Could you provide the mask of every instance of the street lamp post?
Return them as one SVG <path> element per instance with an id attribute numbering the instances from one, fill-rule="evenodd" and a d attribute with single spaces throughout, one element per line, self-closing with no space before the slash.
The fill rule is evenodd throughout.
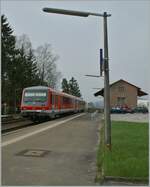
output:
<path id="1" fill-rule="evenodd" d="M 86 17 L 91 16 L 89 15 L 103 17 L 104 25 L 104 61 L 104 109 L 105 127 L 105 143 L 107 147 L 111 150 L 111 128 L 110 111 L 110 97 L 109 80 L 109 68 L 108 47 L 108 43 L 107 26 L 107 17 L 112 16 L 109 14 L 106 13 L 108 12 L 104 12 L 103 14 L 89 12 L 85 12 L 70 10 L 59 9 L 53 8 L 43 8 L 43 11 L 49 13 L 53 13 L 66 15 L 75 16 Z"/>
<path id="2" fill-rule="evenodd" d="M 108 43 L 107 26 L 107 14 L 108 13 L 104 12 L 104 108 L 105 120 L 105 124 L 108 124 L 106 125 L 105 126 L 105 142 L 109 149 L 111 150 L 111 127 L 110 110 L 110 96 L 109 79 L 109 66 L 108 49 Z"/>

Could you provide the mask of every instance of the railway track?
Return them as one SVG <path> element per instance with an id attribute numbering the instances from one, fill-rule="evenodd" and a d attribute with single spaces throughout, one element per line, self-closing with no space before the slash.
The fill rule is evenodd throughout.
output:
<path id="1" fill-rule="evenodd" d="M 48 120 L 42 121 L 40 121 L 34 122 L 28 119 L 26 119 L 20 116 L 17 116 L 17 118 L 15 117 L 16 118 L 11 117 L 3 119 L 2 117 L 2 121 L 1 130 L 2 134 L 4 134 L 8 132 L 14 131 L 20 129 L 25 128 L 31 125 L 36 125 L 47 121 Z M 67 114 L 63 114 L 65 115 L 59 116 L 59 118 L 62 118 L 69 115 Z M 56 117 L 55 119 L 57 119 Z"/>
<path id="2" fill-rule="evenodd" d="M 4 121 L 2 121 L 1 131 L 3 135 L 4 134 L 8 132 L 16 130 L 27 127 L 27 126 L 35 124 L 36 123 L 34 123 L 31 121 L 23 118 L 20 118 L 16 119 L 11 119 Z"/>

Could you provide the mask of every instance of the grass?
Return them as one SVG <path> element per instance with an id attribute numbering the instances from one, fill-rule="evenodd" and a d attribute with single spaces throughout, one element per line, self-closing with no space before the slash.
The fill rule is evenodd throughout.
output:
<path id="1" fill-rule="evenodd" d="M 106 176 L 121 177 L 126 177 L 133 180 L 139 178 L 143 180 L 148 179 L 149 173 L 149 159 L 148 154 L 149 152 L 148 147 L 149 147 L 148 143 L 149 137 L 148 133 L 149 131 L 148 127 L 148 123 L 144 123 L 124 122 L 112 122 L 112 149 L 111 153 L 106 147 L 105 149 L 103 145 L 99 145 L 101 146 L 98 151 L 97 158 L 97 163 L 99 170 L 100 171 L 104 170 L 104 175 Z"/>

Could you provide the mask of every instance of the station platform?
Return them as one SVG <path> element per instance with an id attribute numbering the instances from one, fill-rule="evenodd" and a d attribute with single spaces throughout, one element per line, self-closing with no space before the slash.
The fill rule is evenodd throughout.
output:
<path id="1" fill-rule="evenodd" d="M 46 122 L 39 125 L 30 126 L 24 129 L 19 130 L 15 132 L 12 132 L 2 136 L 2 185 L 9 186 L 7 185 L 16 186 L 34 186 L 32 185 L 41 186 L 91 186 L 95 185 L 96 169 L 96 153 L 98 144 L 98 140 L 100 121 L 95 119 L 91 119 L 90 115 L 83 113 Z"/>

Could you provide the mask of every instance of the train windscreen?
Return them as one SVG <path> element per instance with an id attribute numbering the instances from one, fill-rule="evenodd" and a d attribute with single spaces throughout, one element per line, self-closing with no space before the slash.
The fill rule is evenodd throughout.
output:
<path id="1" fill-rule="evenodd" d="M 26 90 L 24 93 L 23 101 L 24 105 L 34 105 L 38 106 L 42 105 L 43 106 L 47 104 L 48 96 L 48 91 L 46 90 Z"/>

